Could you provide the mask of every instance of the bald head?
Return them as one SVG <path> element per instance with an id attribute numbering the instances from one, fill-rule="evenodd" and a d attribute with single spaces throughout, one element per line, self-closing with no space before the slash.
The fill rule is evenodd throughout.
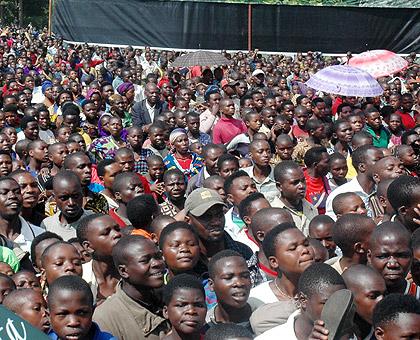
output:
<path id="1" fill-rule="evenodd" d="M 402 175 L 403 171 L 403 165 L 401 161 L 397 158 L 393 156 L 386 156 L 376 162 L 373 169 L 373 178 L 377 184 L 383 180 L 389 179 L 393 179 Z"/>
<path id="2" fill-rule="evenodd" d="M 285 209 L 281 208 L 264 208 L 255 213 L 251 220 L 250 228 L 255 239 L 262 242 L 266 234 L 274 227 L 280 224 L 287 222 L 294 224 L 293 218 L 290 212 Z"/>
<path id="3" fill-rule="evenodd" d="M 370 267 L 362 264 L 358 264 L 350 266 L 347 270 L 343 272 L 342 276 L 346 284 L 347 288 L 353 291 L 357 290 L 364 286 L 369 285 L 373 280 L 377 280 L 382 281 L 385 287 L 385 284 L 382 277 L 377 271 Z"/>

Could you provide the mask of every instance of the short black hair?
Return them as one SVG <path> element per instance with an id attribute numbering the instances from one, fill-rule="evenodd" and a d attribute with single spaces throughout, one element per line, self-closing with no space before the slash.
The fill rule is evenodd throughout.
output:
<path id="1" fill-rule="evenodd" d="M 373 311 L 373 315 L 372 319 L 374 328 L 378 327 L 382 327 L 386 324 L 396 321 L 400 314 L 420 314 L 420 302 L 414 297 L 410 295 L 398 294 L 393 293 L 388 295 L 384 297 L 384 299 L 377 303 Z"/>
<path id="2" fill-rule="evenodd" d="M 196 277 L 192 275 L 183 273 L 173 277 L 168 284 L 164 286 L 162 297 L 164 305 L 167 306 L 178 289 L 194 289 L 199 291 L 205 299 L 205 294 L 203 286 L 200 280 Z"/>
<path id="3" fill-rule="evenodd" d="M 337 246 L 341 249 L 344 256 L 347 257 L 351 257 L 354 252 L 354 248 L 353 248 L 356 243 L 361 241 L 366 232 L 365 224 L 370 223 L 374 223 L 372 219 L 366 216 L 357 214 L 344 214 L 337 220 L 332 230 L 332 237 Z"/>
<path id="4" fill-rule="evenodd" d="M 184 175 L 179 169 L 175 168 L 174 169 L 170 169 L 164 172 L 163 179 L 164 184 L 168 179 L 170 177 L 168 176 L 177 175 L 184 179 L 184 183 L 185 182 L 185 178 Z"/>
<path id="5" fill-rule="evenodd" d="M 89 158 L 86 153 L 82 152 L 77 152 L 70 154 L 65 157 L 63 164 L 63 168 L 65 169 L 69 169 L 71 161 L 75 158 L 78 157 L 87 157 Z M 66 145 L 63 143 L 56 143 L 52 145 L 61 144 L 62 144 Z M 90 162 L 90 159 L 89 160 Z"/>
<path id="6" fill-rule="evenodd" d="M 218 323 L 213 325 L 212 325 L 205 335 L 204 340 L 226 340 L 235 338 L 246 338 L 253 339 L 253 335 L 249 329 L 234 323 Z"/>
<path id="7" fill-rule="evenodd" d="M 343 201 L 348 198 L 356 196 L 359 197 L 355 192 L 342 192 L 344 193 L 340 193 L 333 198 L 332 203 L 332 207 L 334 214 L 341 214 L 342 208 L 345 208 L 344 204 L 343 206 Z"/>
<path id="8" fill-rule="evenodd" d="M 234 156 L 230 154 L 222 154 L 219 158 L 217 162 L 217 166 L 219 170 L 222 168 L 223 163 L 230 161 L 235 162 L 235 163 L 239 169 L 239 163 L 238 159 Z"/>
<path id="9" fill-rule="evenodd" d="M 252 203 L 260 199 L 265 199 L 265 197 L 262 193 L 258 192 L 256 192 L 251 194 L 241 201 L 238 208 L 239 212 L 239 215 L 243 220 L 244 216 L 247 216 L 249 212 L 249 209 Z"/>
<path id="10" fill-rule="evenodd" d="M 218 262 L 226 258 L 235 257 L 239 257 L 245 261 L 241 254 L 233 250 L 229 249 L 225 249 L 217 253 L 212 257 L 211 258 L 208 265 L 208 269 L 209 277 L 213 279 L 214 278 L 216 274 L 215 272 L 215 268 Z"/>
<path id="11" fill-rule="evenodd" d="M 420 186 L 420 178 L 406 175 L 403 175 L 396 178 L 389 186 L 387 192 L 387 197 L 391 205 L 396 212 L 399 208 L 403 206 L 408 207 L 413 203 L 413 197 L 418 193 Z"/>
<path id="12" fill-rule="evenodd" d="M 103 177 L 105 173 L 105 167 L 106 167 L 112 164 L 116 163 L 117 162 L 113 159 L 104 159 L 99 162 L 97 166 L 97 172 L 98 176 L 99 176 Z"/>
<path id="13" fill-rule="evenodd" d="M 116 175 L 112 186 L 112 190 L 114 193 L 119 192 L 122 190 L 123 186 L 127 184 L 131 178 L 138 178 L 138 174 L 134 172 L 123 172 Z"/>
<path id="14" fill-rule="evenodd" d="M 80 243 L 87 240 L 87 239 L 89 232 L 89 227 L 90 223 L 98 218 L 102 217 L 107 215 L 100 213 L 96 213 L 84 217 L 81 219 L 78 227 L 76 230 L 77 238 Z"/>
<path id="15" fill-rule="evenodd" d="M 352 159 L 352 164 L 357 171 L 359 166 L 359 165 L 366 162 L 366 158 L 367 154 L 370 150 L 374 150 L 378 149 L 374 146 L 372 145 L 362 145 L 353 152 L 351 157 Z"/>
<path id="16" fill-rule="evenodd" d="M 305 129 L 306 131 L 310 131 L 318 129 L 322 124 L 322 122 L 320 120 L 316 119 L 308 119 L 308 120 L 305 125 Z"/>
<path id="17" fill-rule="evenodd" d="M 177 221 L 175 222 L 169 223 L 162 231 L 160 235 L 159 242 L 159 248 L 162 249 L 164 244 L 166 240 L 174 231 L 182 229 L 190 231 L 194 236 L 196 238 L 197 242 L 199 241 L 199 237 L 197 233 L 193 227 L 189 224 L 185 222 L 181 221 Z"/>
<path id="18" fill-rule="evenodd" d="M 63 241 L 63 238 L 57 234 L 49 231 L 44 231 L 44 232 L 34 237 L 32 241 L 30 251 L 31 261 L 32 263 L 36 263 L 36 248 L 38 244 L 45 240 L 50 239 L 56 239 L 59 241 Z"/>
<path id="19" fill-rule="evenodd" d="M 21 130 L 22 130 L 26 129 L 28 124 L 31 122 L 39 122 L 32 116 L 24 116 L 20 121 L 20 126 Z"/>
<path id="20" fill-rule="evenodd" d="M 55 294 L 61 291 L 79 292 L 83 294 L 86 299 L 88 304 L 93 308 L 93 295 L 89 285 L 85 280 L 78 276 L 72 275 L 65 275 L 67 276 L 62 276 L 53 281 L 49 286 L 48 296 L 47 297 L 49 307 L 55 302 Z"/>
<path id="21" fill-rule="evenodd" d="M 69 245 L 73 247 L 74 247 L 72 244 L 66 241 L 58 241 L 48 246 L 44 251 L 41 256 L 41 263 L 42 267 L 44 266 L 45 258 L 48 256 L 52 249 L 58 246 L 63 245 Z M 75 250 L 77 251 L 76 247 Z"/>
<path id="22" fill-rule="evenodd" d="M 326 215 L 317 215 L 310 221 L 309 226 L 309 230 L 316 227 L 319 224 L 329 224 L 329 223 L 333 224 L 335 223 L 333 219 L 330 216 Z"/>
<path id="23" fill-rule="evenodd" d="M 67 170 L 61 170 L 54 176 L 53 181 L 53 191 L 56 184 L 57 183 L 62 180 L 70 181 L 73 182 L 78 183 L 76 184 L 80 186 L 81 189 L 81 184 L 80 179 L 73 171 Z"/>
<path id="24" fill-rule="evenodd" d="M 230 193 L 231 188 L 235 179 L 242 177 L 249 177 L 249 176 L 246 172 L 242 170 L 238 170 L 238 171 L 229 176 L 225 179 L 224 185 L 224 189 L 226 194 Z"/>
<path id="25" fill-rule="evenodd" d="M 285 222 L 278 225 L 273 228 L 266 234 L 262 243 L 262 249 L 267 258 L 271 256 L 275 256 L 275 253 L 277 242 L 278 237 L 284 232 L 291 229 L 298 229 L 295 225 L 289 222 Z"/>
<path id="26" fill-rule="evenodd" d="M 342 160 L 346 161 L 346 159 L 341 153 L 337 152 L 334 153 L 330 155 L 329 156 L 329 164 L 332 165 L 330 164 L 337 160 Z"/>
<path id="27" fill-rule="evenodd" d="M 400 240 L 405 241 L 409 248 L 412 248 L 411 241 L 411 234 L 405 226 L 399 222 L 395 221 L 387 221 L 378 225 L 373 231 L 370 237 L 369 242 L 369 248 L 373 248 L 377 242 L 379 238 L 380 240 L 384 235 L 398 237 Z"/>
<path id="28" fill-rule="evenodd" d="M 327 149 L 325 147 L 319 146 L 315 146 L 307 150 L 307 151 L 304 156 L 304 163 L 307 168 L 311 167 L 316 163 L 320 162 L 323 153 L 327 153 Z"/>
<path id="29" fill-rule="evenodd" d="M 284 178 L 284 176 L 289 170 L 300 169 L 302 168 L 294 161 L 292 160 L 286 160 L 277 164 L 274 169 L 274 177 L 276 182 L 282 182 Z"/>
<path id="30" fill-rule="evenodd" d="M 136 228 L 146 229 L 149 227 L 153 217 L 153 215 L 156 215 L 159 209 L 157 204 L 155 200 L 152 195 L 148 194 L 144 194 L 134 198 L 127 203 L 127 216 L 133 227 Z"/>
<path id="31" fill-rule="evenodd" d="M 127 264 L 127 253 L 125 252 L 131 248 L 133 244 L 135 244 L 139 242 L 151 241 L 143 236 L 137 235 L 128 235 L 121 238 L 112 249 L 112 256 L 115 267 L 118 269 L 118 266 L 123 264 Z"/>
<path id="32" fill-rule="evenodd" d="M 327 264 L 323 263 L 314 263 L 305 270 L 301 275 L 298 282 L 298 292 L 302 292 L 304 294 L 309 298 L 314 294 L 319 293 L 323 289 L 329 286 L 341 285 L 345 287 L 345 283 L 342 277 L 334 268 Z"/>

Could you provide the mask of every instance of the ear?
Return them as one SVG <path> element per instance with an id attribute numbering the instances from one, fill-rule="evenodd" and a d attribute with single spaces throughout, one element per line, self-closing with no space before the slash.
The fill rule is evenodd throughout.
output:
<path id="1" fill-rule="evenodd" d="M 339 219 L 342 215 L 343 214 L 336 214 L 337 219 Z"/>
<path id="2" fill-rule="evenodd" d="M 209 278 L 209 280 L 208 281 L 210 290 L 214 292 L 214 281 L 213 280 Z"/>
<path id="3" fill-rule="evenodd" d="M 41 268 L 40 281 L 42 282 L 46 282 L 46 272 L 44 268 Z"/>
<path id="4" fill-rule="evenodd" d="M 249 226 L 251 222 L 251 218 L 249 216 L 245 216 L 244 215 L 243 220 L 245 223 L 245 224 Z"/>
<path id="5" fill-rule="evenodd" d="M 378 184 L 380 181 L 379 175 L 376 173 L 373 174 L 373 179 L 376 184 Z"/>
<path id="6" fill-rule="evenodd" d="M 380 204 L 382 207 L 386 207 L 386 198 L 382 196 L 378 196 L 378 201 L 379 199 Z"/>
<path id="7" fill-rule="evenodd" d="M 93 254 L 94 252 L 94 251 L 91 247 L 91 245 L 89 241 L 86 240 L 81 243 L 81 244 L 84 250 L 90 254 Z"/>
<path id="8" fill-rule="evenodd" d="M 367 252 L 367 260 L 370 265 L 371 263 L 372 254 L 370 248 Z"/>
<path id="9" fill-rule="evenodd" d="M 307 297 L 304 293 L 300 292 L 297 295 L 296 299 L 298 303 L 299 304 L 301 309 L 305 311 L 306 310 L 307 302 Z"/>
<path id="10" fill-rule="evenodd" d="M 28 153 L 28 154 L 31 158 L 33 155 L 33 150 L 30 150 Z"/>
<path id="11" fill-rule="evenodd" d="M 122 278 L 124 279 L 128 279 L 129 277 L 129 273 L 127 271 L 126 265 L 119 265 L 118 267 L 118 271 L 121 277 Z"/>
<path id="12" fill-rule="evenodd" d="M 257 231 L 256 236 L 256 237 L 260 243 L 262 243 L 265 237 L 265 233 L 262 231 Z"/>
<path id="13" fill-rule="evenodd" d="M 274 256 L 270 256 L 268 259 L 271 269 L 272 268 L 276 270 L 279 266 L 279 264 L 277 258 Z"/>
<path id="14" fill-rule="evenodd" d="M 167 306 L 164 306 L 162 312 L 165 319 L 168 319 L 168 311 Z"/>
<path id="15" fill-rule="evenodd" d="M 114 192 L 114 196 L 117 202 L 120 202 L 121 200 L 121 196 L 120 192 L 116 191 L 118 192 Z"/>
<path id="16" fill-rule="evenodd" d="M 233 198 L 231 194 L 227 194 L 227 199 L 232 205 L 233 203 Z"/>
<path id="17" fill-rule="evenodd" d="M 359 172 L 364 173 L 366 171 L 366 167 L 364 163 L 360 163 L 358 166 L 358 168 Z"/>
<path id="18" fill-rule="evenodd" d="M 103 176 L 99 176 L 98 174 L 99 179 L 103 182 L 104 182 L 104 177 Z"/>
<path id="19" fill-rule="evenodd" d="M 380 340 L 384 339 L 384 330 L 380 327 L 376 327 L 374 331 L 375 338 L 378 340 Z"/>
<path id="20" fill-rule="evenodd" d="M 332 135 L 333 138 L 336 139 L 337 139 L 337 134 L 334 132 Z"/>
<path id="21" fill-rule="evenodd" d="M 398 213 L 398 215 L 405 216 L 407 213 L 407 208 L 404 206 L 400 206 L 402 207 L 399 207 L 397 211 Z"/>
<path id="22" fill-rule="evenodd" d="M 356 253 L 360 255 L 360 254 L 364 254 L 366 252 L 364 248 L 362 243 L 360 242 L 356 242 L 358 243 L 355 243 L 353 248 L 355 253 Z"/>

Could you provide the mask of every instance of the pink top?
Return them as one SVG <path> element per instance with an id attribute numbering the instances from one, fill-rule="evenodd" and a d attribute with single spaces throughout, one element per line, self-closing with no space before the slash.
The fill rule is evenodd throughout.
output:
<path id="1" fill-rule="evenodd" d="M 232 118 L 227 118 L 223 117 L 215 124 L 213 131 L 213 143 L 218 144 L 224 144 L 228 143 L 236 136 L 247 131 L 247 128 L 244 122 L 240 120 Z"/>

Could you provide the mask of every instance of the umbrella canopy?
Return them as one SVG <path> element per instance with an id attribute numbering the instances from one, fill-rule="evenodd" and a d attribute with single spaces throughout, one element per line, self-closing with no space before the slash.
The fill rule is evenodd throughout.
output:
<path id="1" fill-rule="evenodd" d="M 386 50 L 370 50 L 362 53 L 351 58 L 348 63 L 351 66 L 356 67 L 365 71 L 372 75 L 373 77 L 377 78 L 390 75 L 399 72 L 404 69 L 408 66 L 408 62 L 404 59 L 393 52 Z"/>
<path id="2" fill-rule="evenodd" d="M 380 96 L 383 92 L 383 90 L 379 83 L 368 73 L 360 69 L 345 65 L 333 65 L 325 68 L 319 71 L 312 76 L 310 78 L 306 83 L 307 86 L 323 92 L 346 96 L 371 97 Z"/>
<path id="3" fill-rule="evenodd" d="M 205 66 L 222 65 L 227 65 L 231 62 L 219 53 L 212 52 L 208 51 L 195 51 L 197 52 L 192 52 L 178 57 L 170 66 L 177 67 Z"/>

